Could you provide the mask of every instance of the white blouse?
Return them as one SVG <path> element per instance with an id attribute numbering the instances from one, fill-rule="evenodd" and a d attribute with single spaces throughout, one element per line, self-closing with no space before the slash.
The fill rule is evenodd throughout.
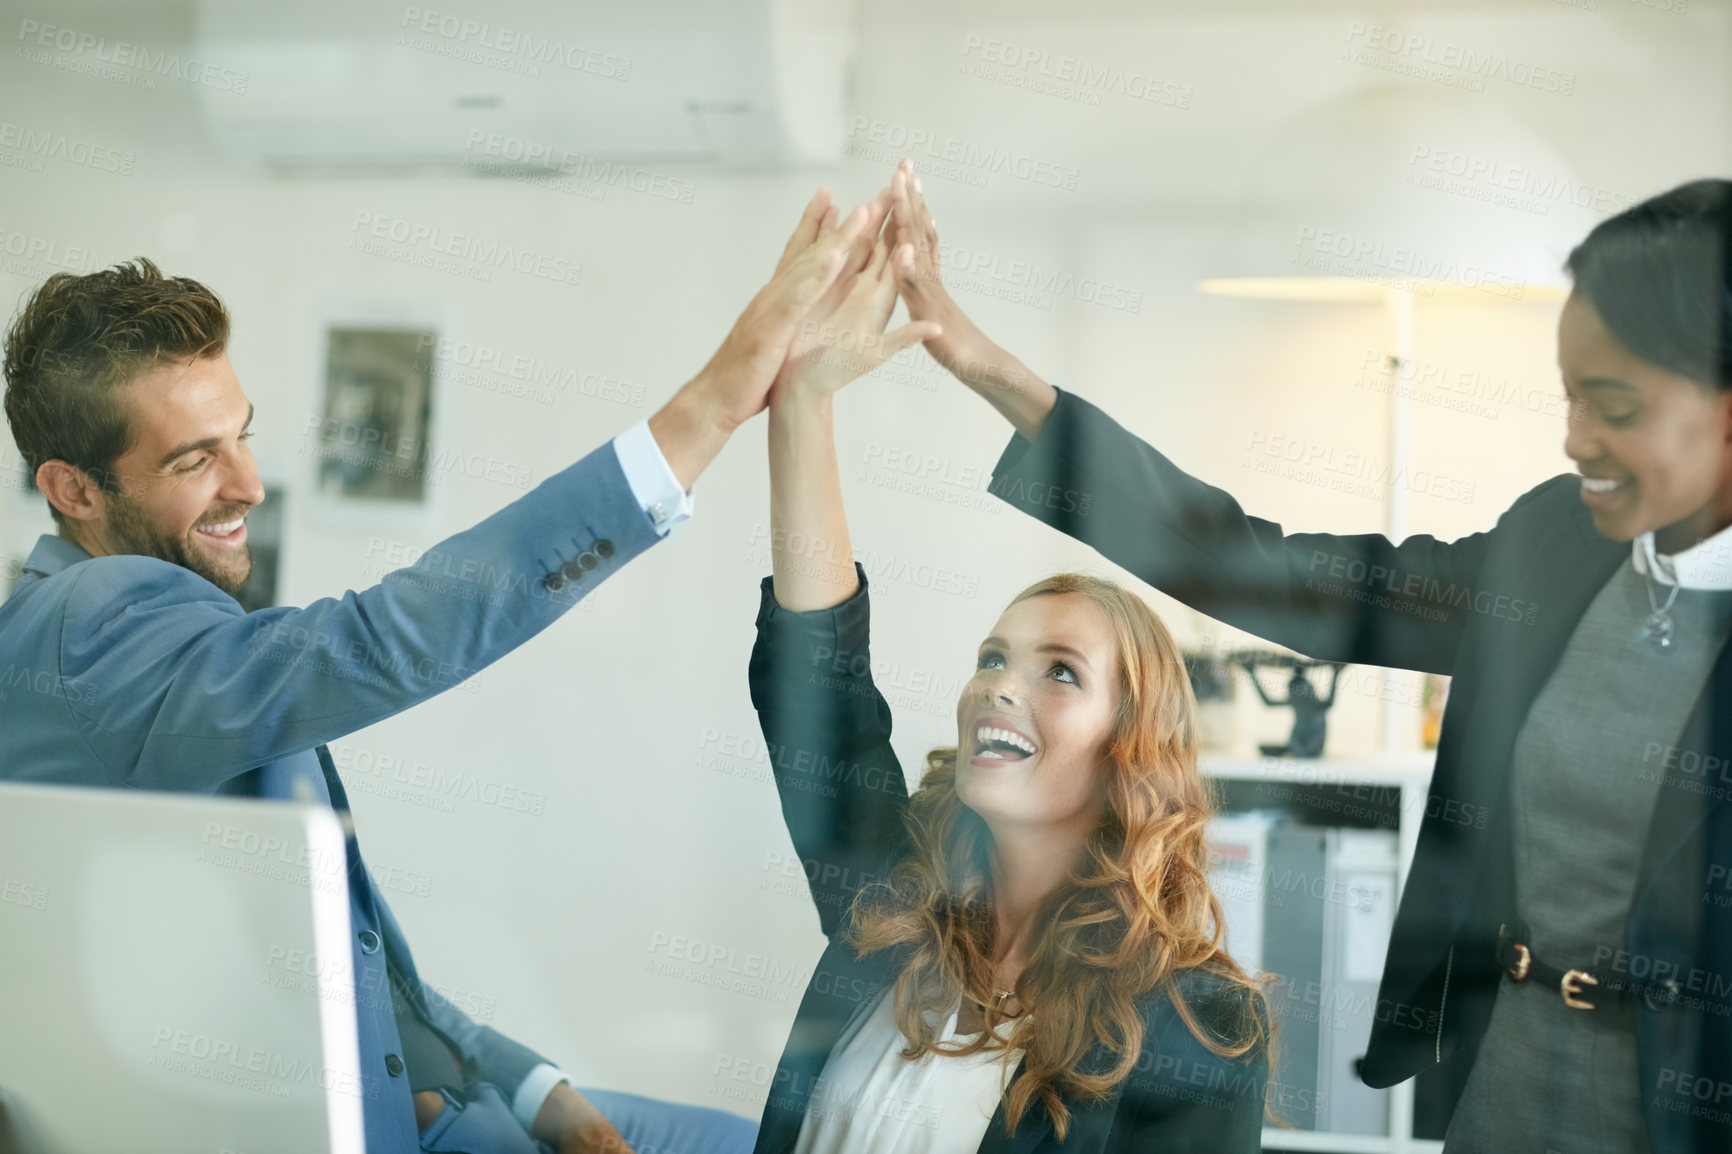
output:
<path id="1" fill-rule="evenodd" d="M 1656 554 L 1653 531 L 1639 535 L 1632 543 L 1634 567 L 1639 574 L 1651 573 L 1660 584 L 1675 584 L 1685 588 L 1717 590 L 1732 590 L 1732 526 L 1728 526 L 1691 547 L 1672 555 Z"/>
<path id="2" fill-rule="evenodd" d="M 813 1089 L 794 1154 L 975 1154 L 1023 1055 L 1023 1050 L 999 1048 L 966 1056 L 923 1055 L 913 1062 L 900 1056 L 907 1042 L 894 1021 L 892 991 L 886 989 L 874 1010 L 838 1038 Z M 956 1034 L 959 1004 L 945 1021 L 940 1038 L 965 1043 L 977 1036 Z M 1007 1040 L 1015 1023 L 1005 1022 L 998 1027 L 997 1036 Z"/>

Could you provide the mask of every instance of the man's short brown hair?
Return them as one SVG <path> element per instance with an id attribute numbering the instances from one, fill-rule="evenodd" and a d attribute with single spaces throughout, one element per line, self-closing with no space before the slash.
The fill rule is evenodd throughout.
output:
<path id="1" fill-rule="evenodd" d="M 50 277 L 31 296 L 9 328 L 4 346 L 5 412 L 16 442 L 32 477 L 44 462 L 59 459 L 80 468 L 110 494 L 119 491 L 114 463 L 132 447 L 135 434 L 116 389 L 162 361 L 221 355 L 229 335 L 229 317 L 219 298 L 203 284 L 185 277 L 165 277 L 153 262 L 143 257 L 88 275 L 60 273 Z M 56 522 L 64 527 L 64 515 L 50 507 Z"/>

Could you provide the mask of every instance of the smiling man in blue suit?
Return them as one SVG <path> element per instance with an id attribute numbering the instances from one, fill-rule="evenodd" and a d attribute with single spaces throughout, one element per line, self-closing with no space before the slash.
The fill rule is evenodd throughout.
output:
<path id="1" fill-rule="evenodd" d="M 556 621 L 577 601 L 688 516 L 691 485 L 739 424 L 762 409 L 774 378 L 870 247 L 888 203 L 884 197 L 840 220 L 821 189 L 790 239 L 772 279 L 754 298 L 709 363 L 662 410 L 371 588 L 299 607 L 244 612 L 231 595 L 250 573 L 245 516 L 264 499 L 248 443 L 253 410 L 225 353 L 229 316 L 211 290 L 142 261 L 85 276 L 56 275 L 38 289 L 7 333 L 5 414 L 59 531 L 40 538 L 0 614 L 0 661 L 49 691 L 0 694 L 0 777 L 16 780 L 318 801 L 346 816 L 356 987 L 391 995 L 357 999 L 365 1105 L 366 1148 L 374 1154 L 418 1151 L 728 1151 L 749 1149 L 754 1127 L 728 1114 L 596 1091 L 578 1092 L 537 1053 L 468 1018 L 421 981 L 404 937 L 365 868 L 326 743 L 400 712 L 470 677 Z"/>

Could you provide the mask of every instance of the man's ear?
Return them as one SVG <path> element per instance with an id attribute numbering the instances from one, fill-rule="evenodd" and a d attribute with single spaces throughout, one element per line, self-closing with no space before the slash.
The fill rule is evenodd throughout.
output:
<path id="1" fill-rule="evenodd" d="M 37 487 L 55 509 L 71 519 L 88 523 L 102 519 L 106 513 L 106 496 L 92 478 L 81 469 L 62 460 L 53 459 L 43 463 L 36 471 L 35 480 Z"/>

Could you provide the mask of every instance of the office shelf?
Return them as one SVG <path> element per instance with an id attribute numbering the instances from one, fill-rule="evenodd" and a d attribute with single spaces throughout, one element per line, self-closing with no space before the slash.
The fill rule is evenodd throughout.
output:
<path id="1" fill-rule="evenodd" d="M 1217 783 L 1225 813 L 1245 808 L 1234 801 L 1297 807 L 1315 823 L 1396 829 L 1398 845 L 1398 901 L 1411 865 L 1421 819 L 1428 805 L 1430 780 L 1435 763 L 1435 751 L 1406 751 L 1304 759 L 1211 753 L 1199 757 L 1199 772 Z M 1268 1151 L 1315 1152 L 1319 1154 L 1441 1154 L 1442 1142 L 1412 1138 L 1413 1080 L 1390 1087 L 1390 1135 L 1349 1134 L 1265 1127 L 1262 1144 Z"/>

